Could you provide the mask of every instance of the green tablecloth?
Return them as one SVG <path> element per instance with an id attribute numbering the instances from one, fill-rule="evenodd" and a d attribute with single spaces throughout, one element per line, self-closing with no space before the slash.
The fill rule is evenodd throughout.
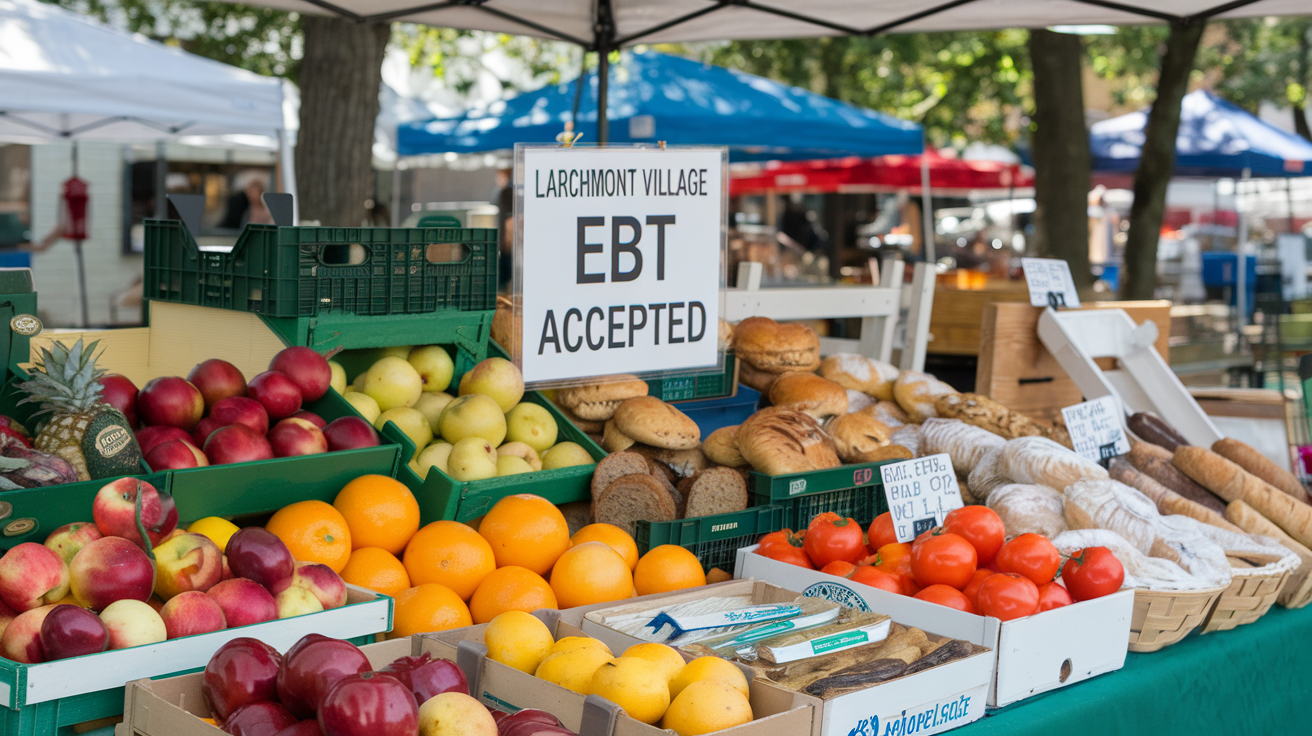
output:
<path id="1" fill-rule="evenodd" d="M 1256 735 L 1312 734 L 1312 606 L 1292 611 L 1277 606 L 1256 622 L 1233 630 L 1197 635 L 1155 653 L 1129 653 L 1125 668 L 1003 708 L 982 720 L 951 732 L 956 736 L 983 736 L 990 733 L 1011 736 L 1051 736 L 1063 734 L 1132 736 L 1138 734 L 1153 736 L 1219 734 L 1227 736 Z"/>

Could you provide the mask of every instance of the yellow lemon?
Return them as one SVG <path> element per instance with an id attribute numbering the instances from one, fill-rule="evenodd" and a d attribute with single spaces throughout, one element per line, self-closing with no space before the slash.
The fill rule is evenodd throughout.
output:
<path id="1" fill-rule="evenodd" d="M 661 727 L 672 730 L 680 736 L 698 736 L 745 724 L 753 720 L 753 713 L 747 697 L 736 688 L 721 680 L 711 679 L 691 683 L 671 702 L 661 722 Z"/>
<path id="2" fill-rule="evenodd" d="M 577 693 L 586 695 L 593 675 L 598 668 L 613 659 L 609 654 L 594 647 L 583 647 L 572 651 L 549 655 L 541 662 L 535 672 L 536 677 L 555 684 Z"/>
<path id="3" fill-rule="evenodd" d="M 675 677 L 683 668 L 685 664 L 684 658 L 674 649 L 666 645 L 658 643 L 641 643 L 630 647 L 621 655 L 626 658 L 635 657 L 646 660 L 662 671 L 667 683 Z"/>
<path id="4" fill-rule="evenodd" d="M 634 657 L 619 657 L 601 665 L 594 673 L 589 684 L 588 694 L 599 695 L 619 705 L 631 717 L 646 724 L 653 724 L 660 720 L 670 704 L 668 681 L 664 674 L 664 669 L 645 659 Z"/>
<path id="5" fill-rule="evenodd" d="M 187 533 L 194 533 L 203 535 L 210 539 L 221 551 L 226 550 L 227 543 L 231 536 L 238 531 L 238 527 L 230 521 L 219 517 L 212 516 L 200 519 L 192 523 L 187 529 Z"/>
<path id="6" fill-rule="evenodd" d="M 713 656 L 703 656 L 688 662 L 683 668 L 669 683 L 671 697 L 676 698 L 690 683 L 711 679 L 723 681 L 738 690 L 745 696 L 750 695 L 747 679 L 741 670 L 734 664 L 724 659 Z"/>
<path id="7" fill-rule="evenodd" d="M 613 654 L 607 645 L 599 640 L 593 638 L 581 636 L 567 636 L 554 643 L 549 654 L 554 654 L 571 651 L 580 648 L 595 648 L 605 652 L 608 655 L 613 656 Z"/>
<path id="8" fill-rule="evenodd" d="M 549 653 L 554 642 L 551 632 L 542 621 L 528 613 L 520 611 L 507 611 L 496 616 L 487 626 L 484 636 L 489 658 L 526 673 L 532 674 Z"/>

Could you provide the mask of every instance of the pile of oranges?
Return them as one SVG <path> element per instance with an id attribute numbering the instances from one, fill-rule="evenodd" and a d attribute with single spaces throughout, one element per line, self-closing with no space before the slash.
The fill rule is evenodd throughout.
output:
<path id="1" fill-rule="evenodd" d="M 503 612 L 568 608 L 705 585 L 705 574 L 694 554 L 678 546 L 662 545 L 640 557 L 634 539 L 619 527 L 593 523 L 570 536 L 564 516 L 549 500 L 530 494 L 511 495 L 497 502 L 475 527 L 455 521 L 434 521 L 420 528 L 420 507 L 410 490 L 397 480 L 381 475 L 366 475 L 349 482 L 331 503 L 307 500 L 284 507 L 272 516 L 265 527 L 285 542 L 296 559 L 319 562 L 337 571 L 345 581 L 395 598 L 393 638 L 489 622 Z"/>

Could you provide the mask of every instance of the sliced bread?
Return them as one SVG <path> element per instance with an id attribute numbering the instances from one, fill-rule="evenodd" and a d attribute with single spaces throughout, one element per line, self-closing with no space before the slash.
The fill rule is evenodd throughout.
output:
<path id="1" fill-rule="evenodd" d="M 567 523 L 569 533 L 571 537 L 584 527 L 592 524 L 591 511 L 591 503 L 586 501 L 581 501 L 563 504 L 559 507 Z"/>
<path id="2" fill-rule="evenodd" d="M 692 482 L 687 495 L 685 514 L 688 518 L 741 511 L 747 507 L 748 495 L 746 484 L 738 472 L 730 468 L 712 468 L 699 473 Z"/>
<path id="3" fill-rule="evenodd" d="M 643 520 L 659 522 L 676 520 L 677 512 L 674 502 L 658 480 L 647 473 L 625 475 L 613 481 L 593 503 L 593 523 L 605 523 L 614 525 L 632 535 L 636 535 L 636 521 Z"/>
<path id="4" fill-rule="evenodd" d="M 595 468 L 591 483 L 591 492 L 592 500 L 596 501 L 609 485 L 615 480 L 625 475 L 649 473 L 649 463 L 647 457 L 631 452 L 617 452 L 607 456 L 598 462 Z"/>
<path id="5" fill-rule="evenodd" d="M 648 471 L 661 485 L 670 496 L 676 507 L 676 515 L 682 518 L 685 497 L 675 486 L 674 483 L 677 479 L 665 465 L 648 457 Z"/>

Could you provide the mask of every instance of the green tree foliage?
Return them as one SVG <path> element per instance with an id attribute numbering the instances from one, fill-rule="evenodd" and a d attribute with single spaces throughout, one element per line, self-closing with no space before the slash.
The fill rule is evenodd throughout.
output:
<path id="1" fill-rule="evenodd" d="M 1198 67 L 1217 72 L 1216 90 L 1223 97 L 1255 113 L 1263 102 L 1294 109 L 1296 129 L 1301 136 L 1312 140 L 1308 122 L 1309 86 L 1312 81 L 1312 18 L 1271 18 L 1224 22 L 1219 25 L 1226 31 L 1224 40 L 1200 50 Z"/>
<path id="2" fill-rule="evenodd" d="M 412 24 L 395 24 L 393 32 L 393 44 L 406 52 L 413 67 L 429 69 L 452 89 L 462 94 L 468 93 L 481 75 L 490 75 L 500 83 L 503 91 L 520 91 L 568 81 L 578 75 L 581 51 L 572 44 L 504 34 L 443 28 Z"/>

